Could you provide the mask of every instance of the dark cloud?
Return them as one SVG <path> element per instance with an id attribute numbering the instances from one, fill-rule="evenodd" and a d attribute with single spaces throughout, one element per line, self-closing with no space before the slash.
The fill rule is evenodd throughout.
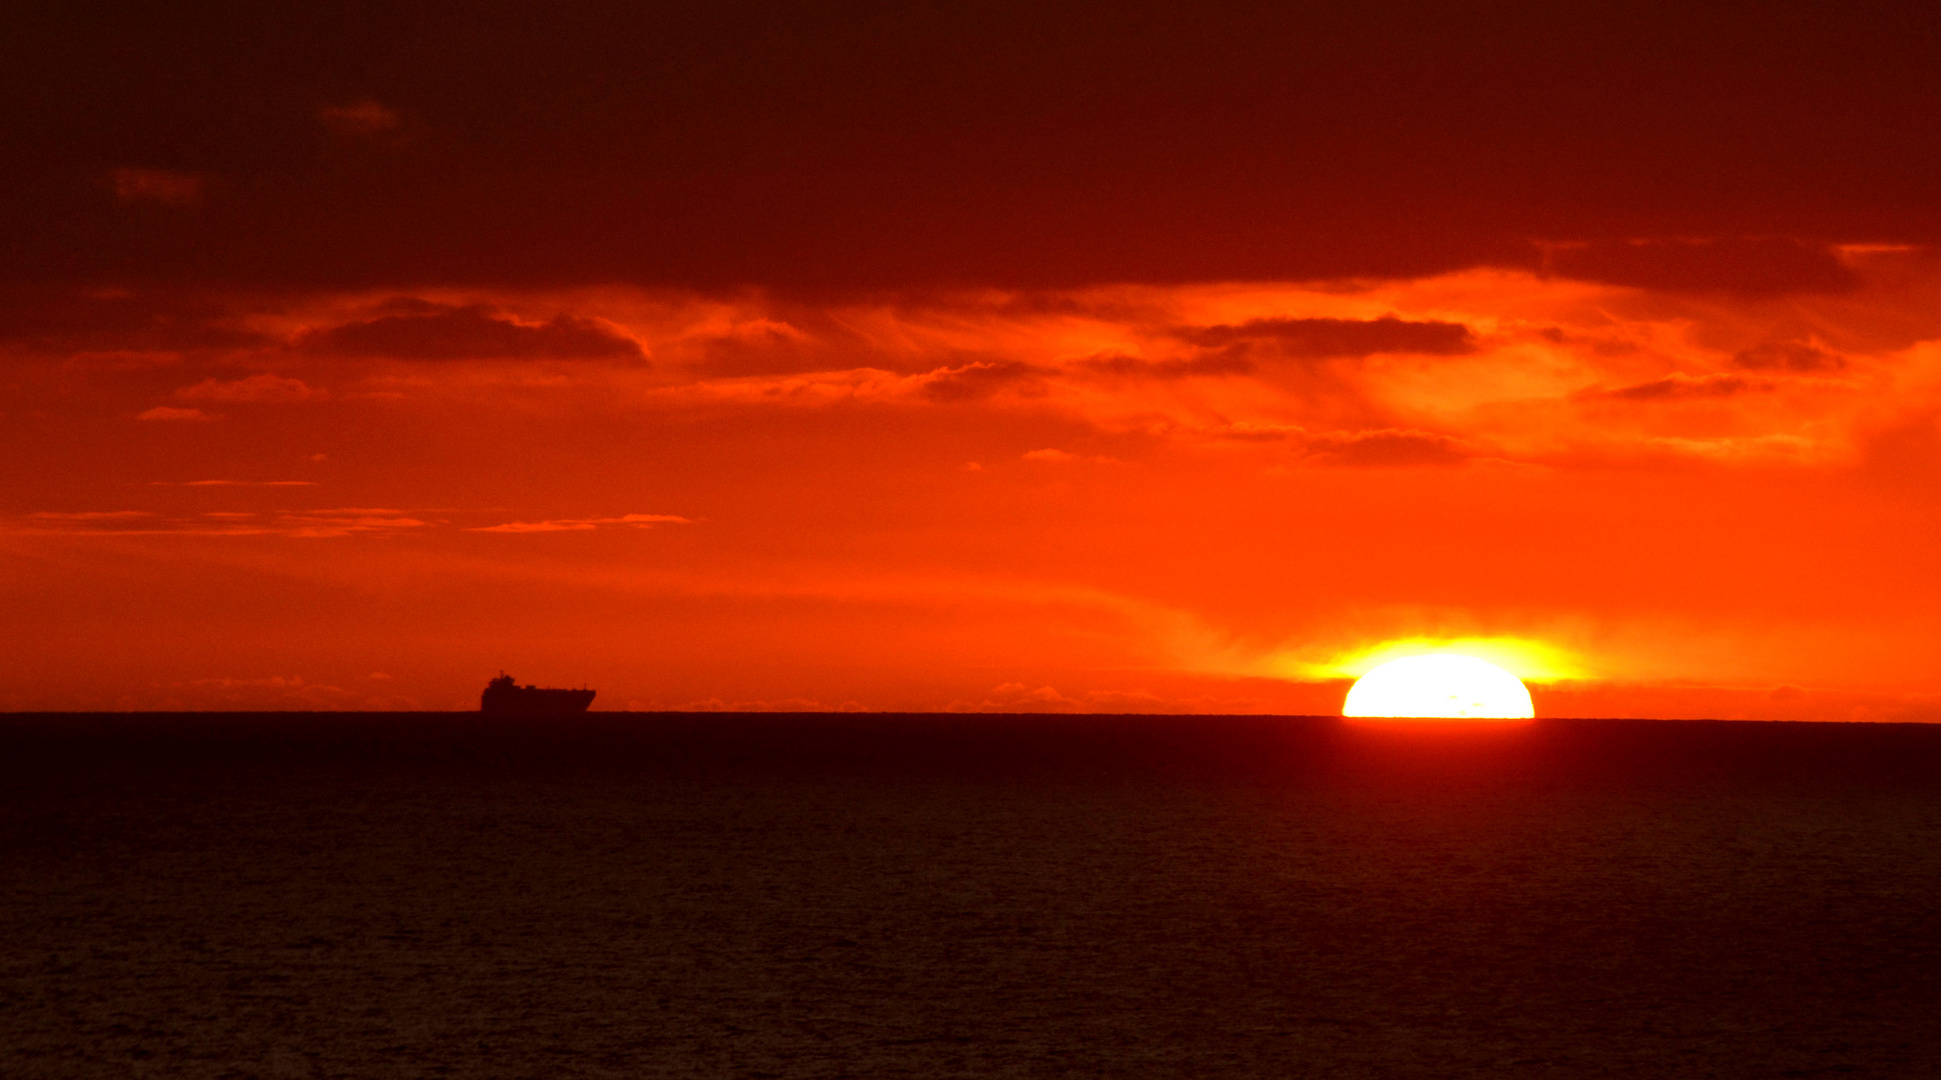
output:
<path id="1" fill-rule="evenodd" d="M 1177 358 L 1155 361 L 1119 354 L 1092 357 L 1078 363 L 1080 368 L 1101 374 L 1123 377 L 1170 379 L 1251 374 L 1257 366 L 1247 357 L 1245 345 L 1235 345 L 1190 358 Z"/>
<path id="2" fill-rule="evenodd" d="M 943 403 L 957 403 L 987 398 L 1006 388 L 1019 388 L 1034 392 L 1042 389 L 1044 371 L 1034 365 L 1013 361 L 975 362 L 958 368 L 940 370 L 923 384 L 922 393 L 931 400 Z"/>
<path id="3" fill-rule="evenodd" d="M 1732 359 L 1735 365 L 1749 370 L 1764 371 L 1817 372 L 1838 370 L 1845 367 L 1844 359 L 1813 346 L 1795 342 L 1777 342 L 1763 344 L 1737 352 Z"/>
<path id="4" fill-rule="evenodd" d="M 591 359 L 644 360 L 640 344 L 597 322 L 562 314 L 536 326 L 516 321 L 489 305 L 449 306 L 411 298 L 396 298 L 379 309 L 385 313 L 375 318 L 302 333 L 293 344 L 300 351 L 323 355 L 421 360 L 477 359 Z"/>
<path id="5" fill-rule="evenodd" d="M 719 2 L 381 5 L 322 0 L 301 6 L 18 4 L 0 41 L 0 92 L 23 105 L 0 116 L 0 243 L 10 275 L 70 280 L 222 280 L 336 289 L 427 283 L 521 286 L 598 283 L 855 288 L 1409 276 L 1482 264 L 1536 265 L 1527 239 L 1776 233 L 1817 241 L 1930 242 L 1941 237 L 1941 66 L 1933 63 L 1934 5 L 1864 1 L 1755 10 L 1745 5 L 1454 3 L 1180 5 L 1146 0 L 933 4 Z M 222 176 L 222 194 L 191 214 L 129 214 L 102 197 L 96 179 L 119 166 Z M 1668 280 L 1653 252 L 1564 254 L 1556 272 L 1647 283 Z M 410 144 L 388 154 L 345 153 L 318 128 L 378 129 L 389 113 L 409 118 Z M 1753 291 L 1828 281 L 1826 261 L 1806 257 L 1804 274 L 1742 259 L 1720 269 Z M 1668 279 L 1718 286 L 1720 274 L 1683 271 Z"/>
<path id="6" fill-rule="evenodd" d="M 1692 240 L 1665 239 L 1546 245 L 1544 269 L 1555 276 L 1622 286 L 1677 292 L 1711 292 L 1750 296 L 1840 292 L 1854 287 L 1858 280 L 1827 246 L 1781 237 Z"/>
<path id="7" fill-rule="evenodd" d="M 1640 402 L 1677 401 L 1722 398 L 1770 389 L 1768 385 L 1732 375 L 1687 376 L 1676 373 L 1666 378 L 1608 391 L 1593 391 L 1582 396 L 1593 398 Z"/>
<path id="8" fill-rule="evenodd" d="M 1382 353 L 1415 353 L 1453 355 L 1473 352 L 1477 346 L 1468 328 L 1461 324 L 1436 321 L 1407 321 L 1390 315 L 1374 320 L 1323 318 L 1253 320 L 1240 324 L 1176 329 L 1176 336 L 1191 343 L 1215 348 L 1246 344 L 1267 345 L 1280 354 L 1300 358 L 1360 357 Z"/>
<path id="9" fill-rule="evenodd" d="M 1381 429 L 1350 432 L 1334 432 L 1311 436 L 1307 441 L 1308 456 L 1319 463 L 1363 467 L 1395 467 L 1458 464 L 1474 456 L 1459 439 L 1435 433 L 1402 429 Z"/>

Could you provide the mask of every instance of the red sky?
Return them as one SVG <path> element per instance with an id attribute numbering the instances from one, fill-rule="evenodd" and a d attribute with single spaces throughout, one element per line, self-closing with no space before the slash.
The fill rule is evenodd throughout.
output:
<path id="1" fill-rule="evenodd" d="M 159 22 L 48 11 L 26 20 L 4 76 L 31 107 L 3 121 L 27 164 L 6 176 L 0 374 L 0 708 L 462 707 L 492 673 L 601 689 L 596 707 L 1334 711 L 1355 664 L 1388 642 L 1471 640 L 1534 679 L 1539 714 L 1941 719 L 1935 666 L 1941 393 L 1940 122 L 1934 15 L 1912 8 L 1521 9 L 1408 5 L 1337 8 L 731 6 L 678 17 L 613 6 L 427 8 L 411 17 L 339 4 L 296 16 L 208 6 Z"/>

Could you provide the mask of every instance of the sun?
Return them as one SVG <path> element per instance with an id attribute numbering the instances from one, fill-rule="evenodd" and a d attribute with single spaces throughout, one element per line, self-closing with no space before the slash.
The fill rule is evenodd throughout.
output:
<path id="1" fill-rule="evenodd" d="M 1342 712 L 1347 717 L 1417 717 L 1491 719 L 1527 719 L 1535 715 L 1528 689 L 1515 675 L 1487 661 L 1454 653 L 1432 653 L 1396 659 L 1371 669 L 1356 682 L 1347 695 Z"/>

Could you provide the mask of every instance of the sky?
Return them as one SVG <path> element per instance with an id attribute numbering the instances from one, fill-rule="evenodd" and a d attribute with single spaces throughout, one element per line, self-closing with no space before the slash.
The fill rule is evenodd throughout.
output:
<path id="1" fill-rule="evenodd" d="M 1910 6 L 1380 5 L 711 5 L 423 5 L 410 12 L 338 2 L 291 12 L 213 3 L 173 12 L 31 4 L 0 58 L 14 109 L 0 127 L 21 161 L 0 182 L 0 709 L 465 708 L 492 674 L 600 690 L 595 708 L 1335 712 L 1353 675 L 1399 650 L 1460 647 L 1525 676 L 1540 714 L 1941 721 L 1941 564 L 1941 81 L 1932 64 L 1941 16 Z"/>

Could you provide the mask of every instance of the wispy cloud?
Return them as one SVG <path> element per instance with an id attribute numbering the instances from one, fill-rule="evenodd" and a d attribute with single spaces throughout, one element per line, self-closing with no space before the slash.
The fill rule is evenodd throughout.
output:
<path id="1" fill-rule="evenodd" d="M 329 105 L 319 108 L 317 115 L 320 122 L 332 133 L 347 138 L 364 138 L 386 135 L 397 131 L 403 122 L 396 111 L 373 99 L 365 99 L 342 105 Z"/>
<path id="2" fill-rule="evenodd" d="M 109 522 L 156 517 L 153 512 L 134 510 L 117 511 L 49 512 L 37 512 L 25 516 L 31 520 L 54 522 Z"/>
<path id="3" fill-rule="evenodd" d="M 242 511 L 214 511 L 191 515 L 171 515 L 148 511 L 38 512 L 0 520 L 0 533 L 11 535 L 50 535 L 120 537 L 155 536 L 336 538 L 359 534 L 388 533 L 429 528 L 433 523 L 399 511 L 379 508 L 341 508 L 320 510 L 256 512 Z"/>
<path id="4" fill-rule="evenodd" d="M 147 202 L 181 206 L 193 205 L 201 201 L 208 184 L 208 177 L 204 174 L 160 168 L 122 167 L 109 171 L 109 183 L 117 199 L 127 202 Z"/>
<path id="5" fill-rule="evenodd" d="M 1098 464 L 1123 464 L 1117 459 L 1101 455 L 1082 455 L 1056 448 L 1044 448 L 1026 452 L 1020 456 L 1022 460 L 1041 463 L 1060 464 L 1088 462 Z"/>
<path id="6" fill-rule="evenodd" d="M 173 396 L 182 400 L 256 404 L 267 403 L 293 403 L 327 399 L 327 392 L 308 386 L 303 380 L 263 373 L 233 380 L 224 381 L 212 378 L 176 390 Z"/>
<path id="7" fill-rule="evenodd" d="M 205 479 L 190 481 L 149 481 L 150 486 L 217 487 L 303 487 L 316 486 L 316 481 L 295 480 L 253 481 L 224 479 Z"/>
<path id="8" fill-rule="evenodd" d="M 137 414 L 136 419 L 142 421 L 175 422 L 206 422 L 216 419 L 198 408 L 186 408 L 166 406 L 155 406 Z"/>
<path id="9" fill-rule="evenodd" d="M 659 524 L 690 524 L 692 519 L 675 515 L 641 514 L 629 514 L 616 517 L 542 520 L 530 522 L 519 521 L 473 528 L 466 531 L 510 534 L 588 531 L 609 525 L 623 525 L 638 528 L 650 528 Z"/>

